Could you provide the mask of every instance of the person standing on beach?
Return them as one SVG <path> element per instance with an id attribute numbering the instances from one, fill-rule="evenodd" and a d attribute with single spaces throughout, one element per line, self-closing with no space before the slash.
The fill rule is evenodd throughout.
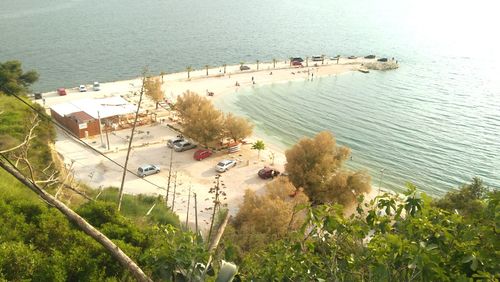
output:
<path id="1" fill-rule="evenodd" d="M 254 81 L 254 77 L 253 76 L 251 77 L 252 83 Z"/>

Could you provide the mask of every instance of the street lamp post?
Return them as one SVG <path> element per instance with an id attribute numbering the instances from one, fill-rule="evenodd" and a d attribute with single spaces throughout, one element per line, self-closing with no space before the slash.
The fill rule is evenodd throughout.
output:
<path id="1" fill-rule="evenodd" d="M 100 134 L 101 146 L 104 147 L 105 147 L 102 134 L 102 127 L 100 115 L 99 111 L 97 111 L 98 118 L 99 128 Z"/>

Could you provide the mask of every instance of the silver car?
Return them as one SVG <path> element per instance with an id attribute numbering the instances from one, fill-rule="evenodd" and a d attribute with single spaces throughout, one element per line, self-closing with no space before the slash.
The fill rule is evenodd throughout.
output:
<path id="1" fill-rule="evenodd" d="M 147 176 L 148 175 L 155 174 L 160 172 L 160 167 L 159 165 L 147 164 L 146 165 L 142 165 L 138 168 L 137 172 L 138 176 L 143 177 Z"/>
<path id="2" fill-rule="evenodd" d="M 236 166 L 236 161 L 234 160 L 229 160 L 225 159 L 227 160 L 223 160 L 218 163 L 215 168 L 217 172 L 221 172 L 221 173 L 226 171 L 232 167 Z"/>
<path id="3" fill-rule="evenodd" d="M 196 148 L 197 145 L 185 140 L 174 144 L 174 147 L 173 147 L 176 152 L 180 152 L 195 148 Z"/>
<path id="4" fill-rule="evenodd" d="M 175 138 L 170 139 L 167 141 L 167 145 L 169 148 L 173 148 L 175 144 L 177 144 L 183 141 L 185 141 L 185 140 L 182 136 L 178 136 Z"/>

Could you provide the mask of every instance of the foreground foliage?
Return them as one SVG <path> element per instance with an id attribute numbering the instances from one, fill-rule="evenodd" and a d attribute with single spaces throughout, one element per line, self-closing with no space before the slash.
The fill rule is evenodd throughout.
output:
<path id="1" fill-rule="evenodd" d="M 266 186 L 265 194 L 257 195 L 253 190 L 246 190 L 243 202 L 238 213 L 231 222 L 230 227 L 226 228 L 225 236 L 226 254 L 226 258 L 233 261 L 240 262 L 243 255 L 257 250 L 266 246 L 271 242 L 285 238 L 289 232 L 296 230 L 304 223 L 305 213 L 300 211 L 299 207 L 307 206 L 309 203 L 307 196 L 301 192 L 297 192 L 294 186 L 288 181 L 286 177 L 280 177 L 277 181 L 273 181 Z"/>
<path id="2" fill-rule="evenodd" d="M 25 280 L 37 281 L 133 281 L 132 277 L 96 242 L 74 227 L 56 210 L 47 206 L 28 193 L 23 192 L 23 188 L 13 183 L 13 187 L 0 186 L 3 192 L 0 198 L 0 251 L 0 280 L 15 281 Z M 197 236 L 189 232 L 185 232 L 171 225 L 161 225 L 150 227 L 140 226 L 119 214 L 111 204 L 99 202 L 84 205 L 76 211 L 116 243 L 120 248 L 141 265 L 146 272 L 155 280 L 168 280 L 178 271 L 190 270 L 194 259 L 206 260 L 206 252 L 200 240 L 195 240 Z M 10 178 L 1 172 L 2 179 Z"/>
<path id="3" fill-rule="evenodd" d="M 300 231 L 295 232 L 285 239 L 268 245 L 264 250 L 247 255 L 242 266 L 244 279 L 260 281 L 467 281 L 472 278 L 494 281 L 499 278 L 498 265 L 500 258 L 498 252 L 498 243 L 499 193 L 491 193 L 480 199 L 480 208 L 474 217 L 465 217 L 433 206 L 430 198 L 423 194 L 419 195 L 411 184 L 403 197 L 385 194 L 363 207 L 359 207 L 357 214 L 349 218 L 344 217 L 340 206 L 324 205 L 307 208 L 307 221 Z"/>

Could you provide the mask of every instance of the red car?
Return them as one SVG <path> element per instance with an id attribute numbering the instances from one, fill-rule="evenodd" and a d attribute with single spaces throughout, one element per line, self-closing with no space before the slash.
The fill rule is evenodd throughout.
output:
<path id="1" fill-rule="evenodd" d="M 273 168 L 269 167 L 264 167 L 263 169 L 259 170 L 258 175 L 260 178 L 265 179 L 273 178 L 279 175 L 280 173 L 279 171 Z"/>
<path id="2" fill-rule="evenodd" d="M 212 151 L 207 149 L 199 149 L 201 150 L 197 150 L 194 154 L 194 159 L 200 161 L 212 155 Z"/>
<path id="3" fill-rule="evenodd" d="M 302 63 L 298 61 L 292 61 L 292 66 L 299 67 L 303 67 Z"/>
<path id="4" fill-rule="evenodd" d="M 59 96 L 63 96 L 67 95 L 65 88 L 59 88 L 58 87 L 57 92 Z"/>

